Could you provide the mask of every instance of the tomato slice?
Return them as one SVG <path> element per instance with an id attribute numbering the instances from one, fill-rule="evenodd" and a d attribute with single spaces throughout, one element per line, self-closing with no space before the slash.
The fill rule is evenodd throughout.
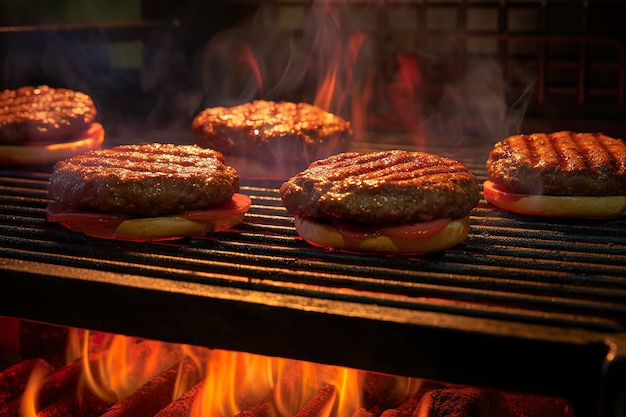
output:
<path id="1" fill-rule="evenodd" d="M 57 202 L 50 202 L 47 208 L 47 221 L 67 224 L 92 225 L 96 227 L 113 226 L 121 224 L 124 221 L 134 218 L 135 216 L 117 213 L 111 213 L 89 212 L 77 210 Z M 208 221 L 231 216 L 244 213 L 248 210 L 251 204 L 251 199 L 246 195 L 235 193 L 230 201 L 217 207 L 196 211 L 188 211 L 179 216 L 186 219 L 199 222 Z"/>
<path id="2" fill-rule="evenodd" d="M 52 202 L 48 204 L 46 213 L 48 222 L 53 222 L 69 224 L 76 224 L 100 226 L 114 226 L 131 217 L 123 214 L 115 214 L 79 211 L 61 203 L 56 202 Z"/>
<path id="3" fill-rule="evenodd" d="M 369 238 L 374 237 L 379 235 L 378 230 L 372 227 L 368 227 L 367 225 L 349 222 L 334 220 L 333 225 L 339 232 L 343 236 L 348 239 L 357 240 Z"/>
<path id="4" fill-rule="evenodd" d="M 378 236 L 385 236 L 398 238 L 417 239 L 434 235 L 446 228 L 452 219 L 447 218 L 442 218 L 424 222 L 420 222 L 391 226 L 373 226 L 356 224 L 352 223 L 335 221 L 334 224 L 335 228 L 344 236 L 351 239 L 363 239 Z"/>
<path id="5" fill-rule="evenodd" d="M 514 192 L 504 185 L 495 183 L 488 180 L 483 183 L 483 193 L 487 201 L 499 200 L 505 202 L 515 202 L 528 195 L 523 194 L 519 194 Z"/>
<path id="6" fill-rule="evenodd" d="M 230 216 L 247 212 L 251 205 L 251 199 L 246 195 L 238 193 L 235 193 L 230 201 L 217 207 L 196 211 L 188 211 L 181 214 L 181 216 L 187 219 L 196 221 L 209 220 Z"/>
<path id="7" fill-rule="evenodd" d="M 386 236 L 403 238 L 416 239 L 434 235 L 446 228 L 450 224 L 451 220 L 450 218 L 442 218 L 424 222 L 418 222 L 409 224 L 394 226 L 378 228 L 379 233 Z"/>
<path id="8" fill-rule="evenodd" d="M 541 216 L 571 218 L 582 218 L 601 219 L 622 217 L 626 215 L 626 196 L 574 196 L 518 194 L 510 191 L 505 187 L 486 180 L 483 186 L 483 193 L 486 201 L 502 209 L 521 214 Z"/>

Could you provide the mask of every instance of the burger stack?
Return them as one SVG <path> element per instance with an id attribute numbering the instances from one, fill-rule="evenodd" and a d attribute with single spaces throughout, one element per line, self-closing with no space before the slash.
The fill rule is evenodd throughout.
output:
<path id="1" fill-rule="evenodd" d="M 100 149 L 104 140 L 104 128 L 97 120 L 97 109 L 91 97 L 84 93 L 64 88 L 55 88 L 43 86 L 27 86 L 12 90 L 7 89 L 0 92 L 0 165 L 18 166 L 23 165 L 45 165 L 94 149 Z"/>
<path id="2" fill-rule="evenodd" d="M 201 110 L 190 125 L 195 143 L 187 145 L 160 143 L 129 144 L 103 150 L 104 130 L 92 98 L 82 92 L 46 86 L 29 86 L 0 92 L 0 164 L 5 165 L 54 164 L 49 184 L 48 220 L 92 237 L 140 241 L 191 238 L 238 227 L 251 205 L 250 197 L 239 193 L 239 177 L 283 179 L 278 193 L 286 210 L 293 216 L 295 229 L 303 240 L 322 250 L 388 255 L 405 255 L 444 251 L 462 244 L 470 233 L 470 214 L 481 198 L 481 189 L 463 162 L 431 154 L 406 150 L 348 152 L 352 131 L 349 121 L 310 104 L 259 100 L 232 107 L 215 107 Z M 609 218 L 626 216 L 626 143 L 599 133 L 560 132 L 513 135 L 494 144 L 486 162 L 488 177 L 482 188 L 484 199 L 497 208 L 523 215 L 562 217 Z"/>

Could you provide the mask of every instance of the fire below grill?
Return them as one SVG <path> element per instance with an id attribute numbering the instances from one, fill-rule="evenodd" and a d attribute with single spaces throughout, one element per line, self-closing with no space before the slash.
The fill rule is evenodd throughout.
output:
<path id="1" fill-rule="evenodd" d="M 471 231 L 466 243 L 441 253 L 407 257 L 362 256 L 327 251 L 309 246 L 296 235 L 291 216 L 283 208 L 277 193 L 280 181 L 243 180 L 242 192 L 251 196 L 253 204 L 244 224 L 231 231 L 179 242 L 135 243 L 88 238 L 45 221 L 48 171 L 6 170 L 0 172 L 0 315 L 149 338 L 352 367 L 360 369 L 565 398 L 571 402 L 577 415 L 607 415 L 626 390 L 623 351 L 626 340 L 626 220 L 573 220 L 532 218 L 499 211 L 482 200 L 471 214 Z M 456 151 L 481 184 L 485 177 L 485 149 Z M 449 148 L 433 148 L 426 151 L 452 157 Z"/>
<path id="2" fill-rule="evenodd" d="M 450 384 L 407 377 L 388 375 L 346 368 L 229 351 L 222 351 L 115 335 L 23 322 L 20 327 L 21 338 L 37 337 L 32 331 L 45 329 L 48 334 L 67 335 L 68 346 L 64 361 L 55 367 L 54 355 L 40 347 L 38 353 L 0 372 L 0 417 L 34 417 L 32 410 L 37 410 L 37 417 L 177 417 L 219 416 L 230 417 L 377 417 L 444 416 L 517 417 L 572 417 L 569 403 L 561 399 Z"/>

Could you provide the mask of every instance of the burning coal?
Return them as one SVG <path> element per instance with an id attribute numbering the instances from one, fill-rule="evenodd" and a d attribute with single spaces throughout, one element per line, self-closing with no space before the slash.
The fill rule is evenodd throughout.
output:
<path id="1" fill-rule="evenodd" d="M 168 343 L 131 337 L 69 329 L 65 364 L 54 366 L 44 358 L 26 359 L 0 372 L 0 417 L 29 417 L 75 416 L 86 417 L 171 416 L 190 417 L 210 416 L 221 417 L 342 417 L 479 416 L 519 417 L 528 415 L 558 417 L 571 415 L 571 408 L 562 400 L 467 387 L 407 377 L 387 375 L 348 368 L 266 356 Z"/>

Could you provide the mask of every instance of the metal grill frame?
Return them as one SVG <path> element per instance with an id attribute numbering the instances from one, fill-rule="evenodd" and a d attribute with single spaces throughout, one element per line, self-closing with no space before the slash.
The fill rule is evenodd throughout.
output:
<path id="1" fill-rule="evenodd" d="M 45 222 L 47 172 L 3 169 L 0 175 L 0 315 L 179 342 L 280 356 L 472 385 L 559 396 L 571 401 L 578 415 L 608 415 L 626 391 L 624 359 L 626 287 L 626 221 L 575 221 L 528 218 L 498 211 L 482 201 L 471 215 L 472 227 L 467 243 L 444 253 L 412 258 L 385 258 L 329 253 L 308 246 L 297 237 L 291 220 L 280 206 L 275 194 L 276 183 L 249 183 L 243 190 L 254 194 L 254 205 L 246 223 L 234 232 L 176 243 L 137 244 L 102 241 L 84 237 Z M 615 116 L 621 122 L 624 108 L 625 63 L 623 42 L 602 37 L 546 35 L 542 33 L 512 33 L 505 21 L 516 1 L 465 2 L 407 1 L 417 12 L 419 29 L 425 27 L 427 7 L 446 7 L 458 15 L 458 28 L 453 34 L 438 31 L 395 33 L 390 17 L 378 20 L 377 34 L 384 50 L 390 34 L 419 43 L 445 38 L 457 41 L 459 55 L 451 57 L 454 63 L 484 58 L 469 55 L 465 45 L 485 39 L 498 43 L 495 58 L 507 71 L 513 64 L 536 69 L 538 114 L 551 117 L 550 97 L 574 97 L 573 117 L 600 109 L 600 117 Z M 105 30 L 110 39 L 143 38 L 146 30 L 162 24 L 171 31 L 181 22 L 147 21 L 109 27 L 0 27 L 2 39 L 46 30 L 75 36 Z M 466 17 L 471 8 L 496 8 L 499 25 L 494 31 L 470 30 Z M 574 84 L 564 86 L 550 84 L 548 74 L 554 68 L 576 68 Z M 520 41 L 537 44 L 537 53 L 529 58 L 509 52 L 509 44 Z M 483 180 L 483 153 L 464 152 L 467 165 Z M 576 52 L 563 61 L 548 54 L 552 44 L 574 44 Z M 614 74 L 613 84 L 594 86 L 588 83 L 595 68 Z M 540 8 L 541 22 L 548 22 L 549 8 L 557 3 L 549 2 L 520 2 L 520 6 Z M 590 59 L 590 49 L 601 46 L 615 51 L 610 61 Z M 583 30 L 588 26 L 589 11 L 595 3 L 580 2 Z M 589 102 L 595 97 L 608 107 Z M 393 66 L 383 59 L 382 69 Z M 568 127 L 578 120 L 565 120 Z M 514 93 L 521 87 L 512 83 Z"/>
<path id="2" fill-rule="evenodd" d="M 253 204 L 244 224 L 232 231 L 180 242 L 143 243 L 121 242 L 86 237 L 45 221 L 47 172 L 22 170 L 0 172 L 0 315 L 202 346 L 235 350 L 471 385 L 562 397 L 571 401 L 578 415 L 600 415 L 599 407 L 613 404 L 623 391 L 626 297 L 626 220 L 590 221 L 531 218 L 497 210 L 482 200 L 471 214 L 471 231 L 466 243 L 442 253 L 408 257 L 386 257 L 345 254 L 312 247 L 298 237 L 291 218 L 281 205 L 277 192 L 279 181 L 243 181 L 242 192 L 251 195 Z M 463 160 L 481 184 L 485 177 L 483 153 L 469 151 Z M 445 149 L 428 150 L 446 156 Z"/>

